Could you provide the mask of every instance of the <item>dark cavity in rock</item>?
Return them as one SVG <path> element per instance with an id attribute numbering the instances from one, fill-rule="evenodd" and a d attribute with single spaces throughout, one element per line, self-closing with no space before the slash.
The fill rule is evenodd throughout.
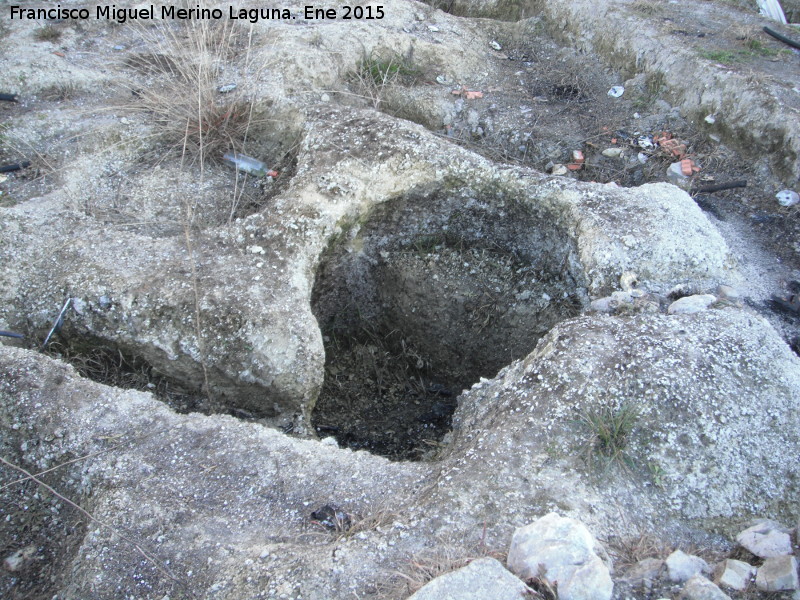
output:
<path id="1" fill-rule="evenodd" d="M 546 332 L 561 320 L 576 315 L 587 302 L 584 277 L 574 245 L 551 212 L 505 194 L 497 189 L 450 188 L 422 191 L 389 200 L 358 221 L 349 224 L 331 244 L 319 269 L 312 298 L 313 309 L 323 333 L 326 350 L 325 381 L 311 420 L 320 436 L 333 435 L 340 444 L 354 449 L 366 449 L 393 459 L 418 459 L 432 457 L 449 429 L 459 394 L 483 377 L 492 377 L 507 363 L 527 355 Z"/>

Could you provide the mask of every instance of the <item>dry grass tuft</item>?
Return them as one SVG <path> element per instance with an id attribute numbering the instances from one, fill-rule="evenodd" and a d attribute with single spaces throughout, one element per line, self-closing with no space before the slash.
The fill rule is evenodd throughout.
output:
<path id="1" fill-rule="evenodd" d="M 351 77 L 357 94 L 367 99 L 375 109 L 380 109 L 387 93 L 392 86 L 403 85 L 413 85 L 421 75 L 421 71 L 415 67 L 409 58 L 396 52 L 387 52 L 374 51 L 364 54 Z"/>
<path id="2" fill-rule="evenodd" d="M 614 560 L 615 567 L 624 571 L 645 559 L 650 558 L 664 559 L 674 550 L 657 536 L 643 533 L 636 537 L 622 538 L 615 537 L 608 541 L 607 547 Z"/>
<path id="3" fill-rule="evenodd" d="M 236 77 L 243 79 L 258 78 L 249 67 L 253 38 L 253 29 L 230 21 L 215 22 L 190 21 L 176 26 L 162 25 L 142 30 L 142 35 L 153 52 L 129 58 L 126 65 L 140 72 L 149 80 L 143 88 L 131 90 L 138 99 L 133 109 L 149 113 L 156 124 L 159 138 L 169 151 L 178 153 L 188 165 L 221 160 L 222 154 L 227 150 L 243 151 L 256 123 L 254 99 L 246 97 L 241 85 L 226 93 L 220 91 L 229 82 L 222 78 L 238 65 L 248 77 Z"/>
<path id="4" fill-rule="evenodd" d="M 64 102 L 75 98 L 81 94 L 82 90 L 76 83 L 69 81 L 64 81 L 52 85 L 42 90 L 40 94 L 43 100 L 58 102 Z"/>
<path id="5" fill-rule="evenodd" d="M 53 25 L 48 24 L 39 28 L 34 31 L 34 37 L 37 41 L 44 42 L 52 42 L 54 43 L 60 40 L 62 33 L 60 29 Z"/>

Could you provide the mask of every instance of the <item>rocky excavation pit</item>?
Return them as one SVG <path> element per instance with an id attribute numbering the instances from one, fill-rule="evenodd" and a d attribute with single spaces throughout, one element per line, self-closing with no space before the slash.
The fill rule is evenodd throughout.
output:
<path id="1" fill-rule="evenodd" d="M 554 223 L 554 216 L 496 190 L 479 190 L 456 186 L 407 194 L 379 206 L 361 222 L 353 224 L 332 243 L 318 273 L 312 301 L 324 338 L 326 352 L 325 381 L 311 421 L 320 435 L 333 435 L 343 446 L 371 451 L 397 460 L 430 457 L 449 427 L 459 394 L 484 377 L 493 377 L 501 367 L 527 354 L 553 325 L 580 312 L 587 300 L 583 275 L 570 237 Z"/>

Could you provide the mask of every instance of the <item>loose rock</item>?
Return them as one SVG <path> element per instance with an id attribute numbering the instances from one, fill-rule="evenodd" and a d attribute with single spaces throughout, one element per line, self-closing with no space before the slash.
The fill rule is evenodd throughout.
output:
<path id="1" fill-rule="evenodd" d="M 670 580 L 680 583 L 687 581 L 696 575 L 710 571 L 709 565 L 701 558 L 693 555 L 689 555 L 679 550 L 675 550 L 665 561 L 667 567 Z"/>
<path id="2" fill-rule="evenodd" d="M 769 520 L 765 520 L 741 532 L 736 538 L 737 542 L 749 551 L 762 558 L 766 558 L 792 554 L 791 540 L 787 531 L 778 523 Z"/>
<path id="3" fill-rule="evenodd" d="M 649 587 L 660 575 L 664 566 L 664 561 L 659 559 L 652 558 L 648 558 L 640 561 L 629 570 L 625 576 L 625 580 L 635 586 L 644 586 Z"/>
<path id="4" fill-rule="evenodd" d="M 727 559 L 719 564 L 716 570 L 716 574 L 715 582 L 721 587 L 739 591 L 744 590 L 749 584 L 752 577 L 756 574 L 757 568 L 745 562 L 732 559 Z"/>
<path id="5" fill-rule="evenodd" d="M 32 544 L 15 552 L 4 559 L 3 566 L 8 572 L 18 572 L 28 566 L 35 556 L 38 548 Z"/>
<path id="6" fill-rule="evenodd" d="M 712 303 L 716 301 L 716 297 L 709 294 L 703 294 L 684 297 L 677 300 L 670 305 L 668 309 L 668 314 L 690 314 L 700 312 L 707 309 Z"/>
<path id="7" fill-rule="evenodd" d="M 764 563 L 758 570 L 756 578 L 756 585 L 759 590 L 771 592 L 779 591 L 796 590 L 800 589 L 800 583 L 798 579 L 798 566 L 797 559 L 793 556 L 774 556 L 766 559 Z"/>
<path id="8" fill-rule="evenodd" d="M 544 576 L 551 582 L 557 581 L 560 600 L 610 600 L 614 588 L 608 567 L 597 553 L 605 555 L 605 551 L 583 524 L 573 519 L 562 517 L 555 513 L 550 513 L 532 524 L 516 530 L 513 536 L 507 562 L 509 569 L 523 579 L 533 578 L 540 575 L 540 568 L 544 568 Z"/>
<path id="9" fill-rule="evenodd" d="M 694 575 L 686 584 L 682 590 L 680 598 L 687 600 L 731 600 L 729 596 L 713 583 L 700 575 Z"/>
<path id="10" fill-rule="evenodd" d="M 472 562 L 467 566 L 435 578 L 411 596 L 408 600 L 483 600 L 487 598 L 494 600 L 518 600 L 530 591 L 525 584 L 503 567 L 501 563 L 492 558 L 483 558 Z"/>

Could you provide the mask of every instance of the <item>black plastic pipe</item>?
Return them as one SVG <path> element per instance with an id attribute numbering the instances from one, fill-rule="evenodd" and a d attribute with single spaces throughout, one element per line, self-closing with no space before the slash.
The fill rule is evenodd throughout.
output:
<path id="1" fill-rule="evenodd" d="M 796 49 L 800 49 L 800 43 L 778 32 L 777 32 L 766 26 L 764 26 L 763 31 L 773 37 Z"/>
<path id="2" fill-rule="evenodd" d="M 16 163 L 8 164 L 0 166 L 0 173 L 10 172 L 20 170 L 27 167 L 31 165 L 30 161 L 21 161 L 20 163 Z"/>

